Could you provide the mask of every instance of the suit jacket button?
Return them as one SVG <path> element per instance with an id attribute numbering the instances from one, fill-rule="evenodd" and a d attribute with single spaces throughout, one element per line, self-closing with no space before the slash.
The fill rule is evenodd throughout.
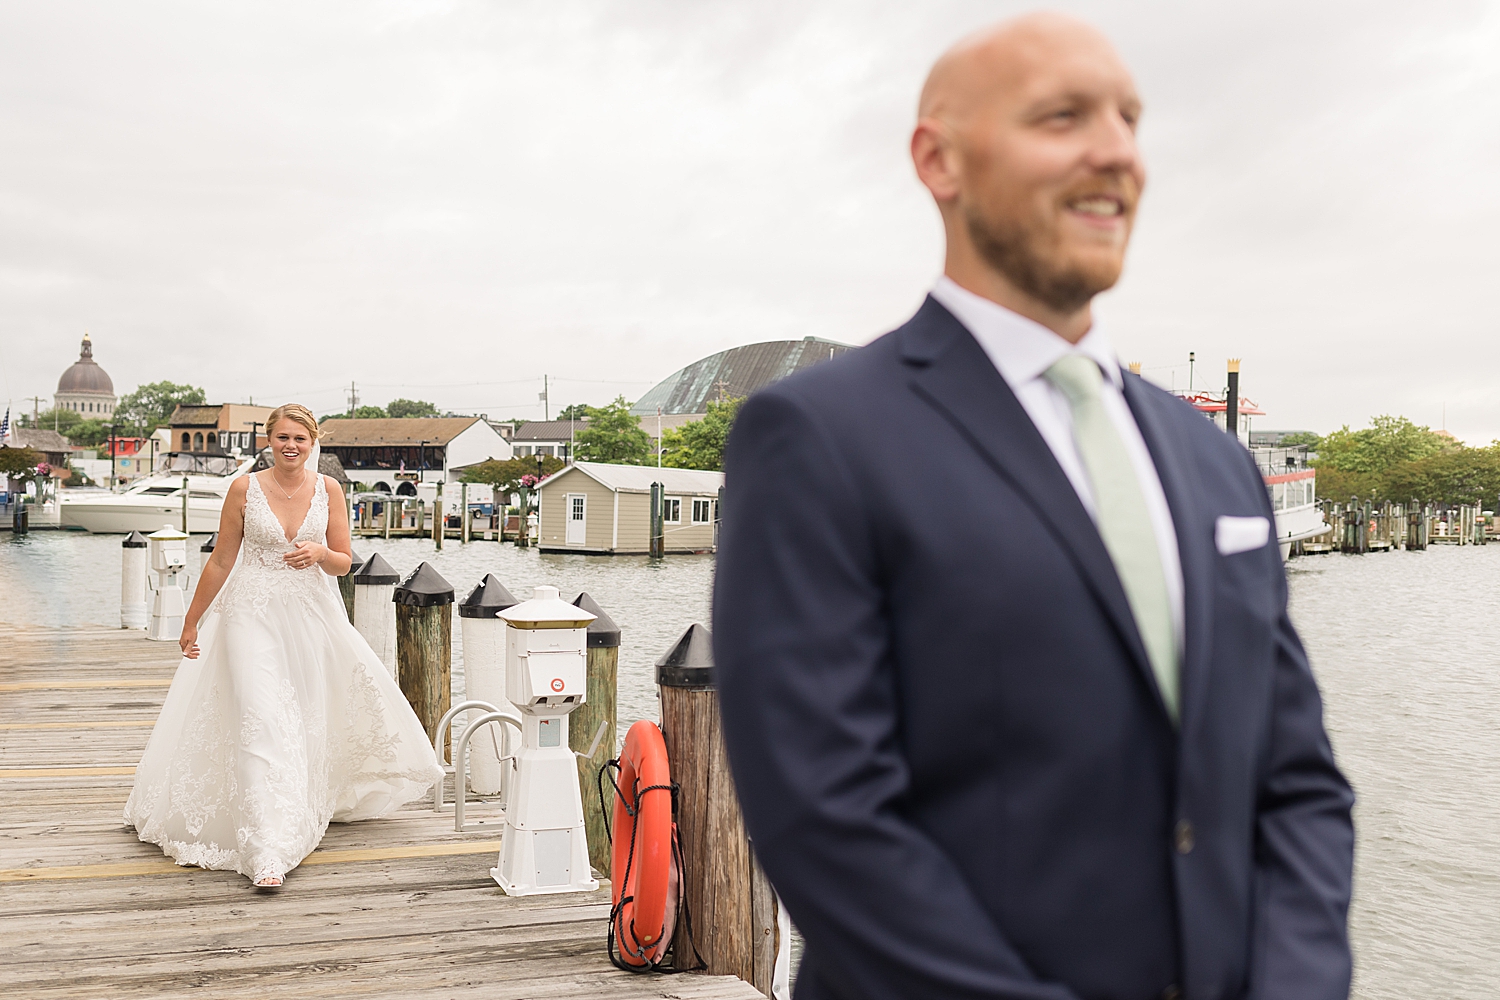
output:
<path id="1" fill-rule="evenodd" d="M 1163 990 L 1161 996 L 1161 1000 L 1181 1000 L 1182 995 L 1182 991 L 1176 984 L 1172 984 Z"/>
<path id="2" fill-rule="evenodd" d="M 1184 818 L 1178 822 L 1174 831 L 1174 841 L 1177 852 L 1183 855 L 1189 854 L 1194 849 L 1195 839 L 1193 825 Z"/>

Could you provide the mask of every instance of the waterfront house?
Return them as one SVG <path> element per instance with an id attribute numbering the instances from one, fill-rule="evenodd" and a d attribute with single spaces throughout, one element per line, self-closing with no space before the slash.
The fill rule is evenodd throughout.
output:
<path id="1" fill-rule="evenodd" d="M 462 468 L 491 459 L 507 460 L 513 457 L 512 447 L 486 419 L 472 416 L 431 418 L 325 419 L 320 425 L 322 450 L 338 457 L 347 476 L 358 489 L 417 496 L 416 483 L 457 482 Z"/>
<path id="2" fill-rule="evenodd" d="M 672 553 L 703 552 L 713 550 L 719 491 L 725 479 L 721 472 L 577 462 L 541 483 L 538 545 L 541 551 L 580 552 L 595 554 L 644 554 L 649 550 L 652 483 L 662 483 L 665 552 Z"/>

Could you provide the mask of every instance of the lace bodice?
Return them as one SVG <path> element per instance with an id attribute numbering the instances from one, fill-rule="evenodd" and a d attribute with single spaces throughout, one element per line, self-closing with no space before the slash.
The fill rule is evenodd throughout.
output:
<path id="1" fill-rule="evenodd" d="M 213 605 L 214 610 L 230 615 L 246 605 L 260 612 L 273 592 L 279 592 L 294 598 L 309 598 L 328 586 L 321 568 L 315 565 L 302 569 L 290 568 L 282 558 L 301 542 L 310 541 L 325 545 L 329 511 L 327 490 L 322 476 L 317 475 L 311 504 L 293 541 L 289 542 L 261 487 L 258 477 L 253 473 L 248 476 L 242 547 L 238 563 Z"/>

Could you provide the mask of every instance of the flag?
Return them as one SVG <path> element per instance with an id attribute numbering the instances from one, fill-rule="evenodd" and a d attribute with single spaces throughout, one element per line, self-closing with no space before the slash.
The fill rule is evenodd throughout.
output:
<path id="1" fill-rule="evenodd" d="M 7 407 L 3 420 L 0 420 L 0 445 L 6 446 L 10 446 L 12 435 L 10 425 L 10 408 Z"/>

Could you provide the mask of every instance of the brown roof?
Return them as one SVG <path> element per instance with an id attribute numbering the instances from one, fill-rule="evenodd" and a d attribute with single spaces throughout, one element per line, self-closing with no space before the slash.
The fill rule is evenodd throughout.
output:
<path id="1" fill-rule="evenodd" d="M 324 447 L 360 447 L 415 446 L 424 441 L 430 445 L 444 445 L 481 419 L 477 417 L 446 417 L 440 418 L 325 419 L 320 425 L 321 443 Z"/>
<path id="2" fill-rule="evenodd" d="M 222 404 L 206 405 L 188 405 L 178 404 L 174 410 L 169 420 L 169 424 L 174 427 L 187 426 L 217 427 L 222 408 Z"/>
<path id="3" fill-rule="evenodd" d="M 53 453 L 69 453 L 72 449 L 72 445 L 65 437 L 53 430 L 32 428 L 12 428 L 15 446 L 28 447 L 38 451 Z"/>

